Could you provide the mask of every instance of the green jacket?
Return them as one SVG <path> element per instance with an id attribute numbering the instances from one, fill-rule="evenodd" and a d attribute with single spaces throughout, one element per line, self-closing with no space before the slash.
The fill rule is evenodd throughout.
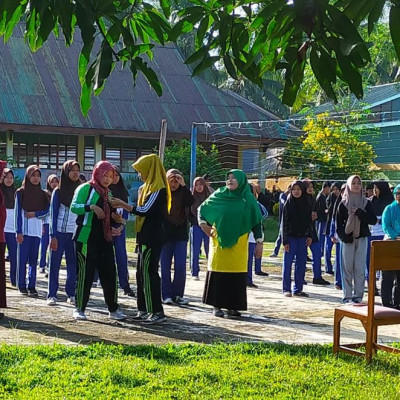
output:
<path id="1" fill-rule="evenodd" d="M 78 228 L 77 226 L 76 240 L 82 243 L 87 243 L 88 241 L 92 226 L 92 222 L 94 213 L 90 208 L 91 205 L 96 205 L 100 197 L 100 195 L 93 189 L 89 183 L 84 183 L 78 187 L 75 191 L 72 202 L 70 208 L 71 212 L 84 217 L 78 217 L 77 222 Z"/>

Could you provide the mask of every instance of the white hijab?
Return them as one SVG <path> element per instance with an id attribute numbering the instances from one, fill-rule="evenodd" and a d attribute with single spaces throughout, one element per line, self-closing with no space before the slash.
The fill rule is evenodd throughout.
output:
<path id="1" fill-rule="evenodd" d="M 355 178 L 362 179 L 357 175 L 353 175 L 348 178 L 344 192 L 342 198 L 342 202 L 346 207 L 348 211 L 348 218 L 345 229 L 345 233 L 348 234 L 353 233 L 353 238 L 358 238 L 360 233 L 360 220 L 358 216 L 352 212 L 353 208 L 358 208 L 365 209 L 368 201 L 364 196 L 361 189 L 360 193 L 355 193 L 351 191 L 351 184 Z"/>

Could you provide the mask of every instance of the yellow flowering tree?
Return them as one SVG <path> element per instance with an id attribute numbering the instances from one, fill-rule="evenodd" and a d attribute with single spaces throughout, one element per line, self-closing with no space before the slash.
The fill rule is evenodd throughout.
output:
<path id="1" fill-rule="evenodd" d="M 366 139 L 370 141 L 376 136 L 376 132 L 353 127 L 362 125 L 358 124 L 351 127 L 340 121 L 331 119 L 326 112 L 313 117 L 308 117 L 303 129 L 305 133 L 303 136 L 290 139 L 282 157 L 283 167 L 292 169 L 297 175 L 317 179 L 326 179 L 345 180 L 349 175 L 358 174 L 364 178 L 372 178 L 374 173 L 371 169 L 373 161 L 376 156 L 373 147 Z"/>

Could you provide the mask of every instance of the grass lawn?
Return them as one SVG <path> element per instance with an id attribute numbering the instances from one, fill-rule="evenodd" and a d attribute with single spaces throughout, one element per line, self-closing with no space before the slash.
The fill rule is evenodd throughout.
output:
<path id="1" fill-rule="evenodd" d="M 83 399 L 145 398 L 166 399 L 246 399 L 254 398 L 265 399 L 304 399 L 308 398 L 325 399 L 398 399 L 400 395 L 400 364 L 397 356 L 380 353 L 368 367 L 363 360 L 345 355 L 335 358 L 330 346 L 309 345 L 299 346 L 276 344 L 263 344 L 241 343 L 237 344 L 142 346 L 113 346 L 98 344 L 85 347 L 49 346 L 0 346 L 0 397 L 11 399 Z"/>

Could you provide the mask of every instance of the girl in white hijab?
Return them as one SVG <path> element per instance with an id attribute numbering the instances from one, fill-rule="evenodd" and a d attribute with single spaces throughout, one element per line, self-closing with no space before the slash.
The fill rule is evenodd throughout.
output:
<path id="1" fill-rule="evenodd" d="M 368 243 L 368 237 L 370 234 L 369 225 L 374 225 L 377 219 L 370 201 L 363 196 L 361 178 L 357 175 L 353 175 L 348 178 L 341 202 L 336 213 L 337 234 L 342 243 L 342 273 L 343 303 L 361 303 L 363 298 L 365 277 L 365 267 Z M 354 282 L 354 292 L 353 289 L 353 280 Z"/>

